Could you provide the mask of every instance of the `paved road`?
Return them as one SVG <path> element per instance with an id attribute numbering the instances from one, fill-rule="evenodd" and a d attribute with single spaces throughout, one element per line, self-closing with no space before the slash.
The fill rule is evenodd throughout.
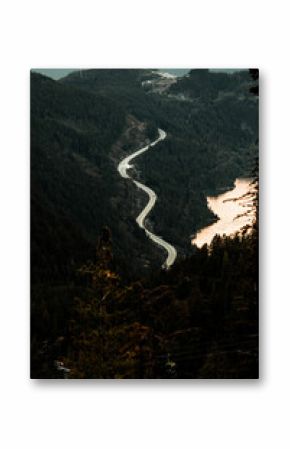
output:
<path id="1" fill-rule="evenodd" d="M 135 180 L 129 175 L 128 175 L 127 171 L 134 166 L 130 164 L 132 160 L 149 149 L 153 147 L 160 141 L 166 139 L 166 132 L 158 128 L 159 136 L 155 141 L 148 145 L 138 150 L 132 154 L 128 156 L 121 161 L 118 166 L 118 170 L 120 174 L 123 178 L 130 178 L 138 188 L 144 191 L 148 195 L 149 199 L 148 203 L 138 216 L 136 219 L 138 226 L 143 229 L 148 237 L 154 242 L 158 245 L 164 248 L 167 252 L 167 258 L 162 266 L 167 269 L 173 264 L 177 256 L 177 252 L 175 248 L 161 237 L 156 235 L 148 230 L 145 225 L 145 220 L 148 215 L 154 206 L 157 200 L 157 196 L 154 191 L 145 185 Z"/>

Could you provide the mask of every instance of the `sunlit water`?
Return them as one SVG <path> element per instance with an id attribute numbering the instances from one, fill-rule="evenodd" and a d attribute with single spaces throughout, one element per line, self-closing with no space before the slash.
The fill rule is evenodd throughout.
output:
<path id="1" fill-rule="evenodd" d="M 235 183 L 235 187 L 231 190 L 217 196 L 207 197 L 208 208 L 214 212 L 218 217 L 218 221 L 200 230 L 192 240 L 192 244 L 200 248 L 205 244 L 209 245 L 215 236 L 216 235 L 222 236 L 223 235 L 230 236 L 241 232 L 242 228 L 247 225 L 251 225 L 253 221 L 253 194 L 252 196 L 253 186 L 251 185 L 252 179 L 236 179 Z"/>

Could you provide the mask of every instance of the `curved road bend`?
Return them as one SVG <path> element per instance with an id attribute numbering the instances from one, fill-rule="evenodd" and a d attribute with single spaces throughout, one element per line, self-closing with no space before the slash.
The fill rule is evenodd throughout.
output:
<path id="1" fill-rule="evenodd" d="M 175 248 L 161 237 L 156 235 L 148 230 L 145 225 L 145 220 L 147 216 L 155 205 L 157 198 L 157 196 L 154 191 L 145 185 L 135 180 L 130 176 L 128 175 L 127 171 L 134 166 L 129 164 L 132 160 L 149 149 L 149 148 L 154 146 L 160 141 L 166 139 L 166 132 L 158 128 L 159 135 L 158 139 L 146 146 L 138 150 L 125 158 L 120 162 L 118 166 L 118 170 L 120 174 L 123 178 L 130 178 L 138 188 L 144 191 L 149 196 L 149 200 L 146 206 L 141 212 L 136 219 L 138 226 L 144 230 L 146 234 L 153 242 L 162 247 L 167 251 L 167 258 L 162 266 L 167 269 L 173 264 L 177 256 L 177 252 Z"/>

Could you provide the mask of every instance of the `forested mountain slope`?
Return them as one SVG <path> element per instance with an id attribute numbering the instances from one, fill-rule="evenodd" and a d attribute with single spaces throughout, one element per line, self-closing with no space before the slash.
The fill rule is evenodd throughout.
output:
<path id="1" fill-rule="evenodd" d="M 206 206 L 206 195 L 231 184 L 236 177 L 250 175 L 257 152 L 258 120 L 258 100 L 249 94 L 251 80 L 248 73 L 222 76 L 204 71 L 193 71 L 185 78 L 156 90 L 154 86 L 157 75 L 150 70 L 92 70 L 77 72 L 57 82 L 37 74 L 31 74 L 31 264 L 32 269 L 31 308 L 32 377 L 54 378 L 63 376 L 56 363 L 63 363 L 69 370 L 69 377 L 180 378 L 256 378 L 258 372 L 257 222 L 251 235 L 233 239 L 215 239 L 209 254 L 206 249 L 193 251 L 190 245 L 190 234 L 214 218 Z M 165 140 L 139 158 L 134 167 L 134 177 L 154 189 L 159 198 L 149 217 L 149 226 L 177 247 L 179 255 L 191 256 L 183 260 L 179 259 L 169 272 L 159 271 L 164 256 L 136 225 L 135 219 L 148 200 L 128 182 L 120 177 L 116 168 L 121 159 L 155 138 L 158 126 L 168 132 Z M 141 82 L 150 80 L 149 89 Z"/>
<path id="2" fill-rule="evenodd" d="M 146 154 L 137 162 L 142 175 L 158 194 L 159 200 L 152 213 L 151 220 L 158 225 L 157 231 L 179 246 L 181 252 L 190 252 L 190 235 L 215 218 L 208 211 L 205 198 L 206 194 L 216 194 L 218 190 L 232 185 L 236 177 L 250 176 L 254 161 L 258 153 L 257 141 L 258 135 L 258 105 L 257 98 L 250 94 L 251 79 L 248 72 L 242 72 L 230 75 L 219 73 L 212 73 L 207 70 L 192 70 L 188 76 L 180 79 L 169 87 L 169 90 L 159 97 L 162 104 L 163 118 L 162 124 L 168 132 L 168 139 L 160 144 L 159 150 Z"/>
<path id="3" fill-rule="evenodd" d="M 207 70 L 192 70 L 185 78 L 178 78 L 176 83 L 169 82 L 168 87 L 160 92 L 154 88 L 159 78 L 157 74 L 149 70 L 91 70 L 72 73 L 63 79 L 62 83 L 76 86 L 82 89 L 99 94 L 104 93 L 119 101 L 126 110 L 142 121 L 150 120 L 152 133 L 155 125 L 165 130 L 169 137 L 158 145 L 158 150 L 148 152 L 136 161 L 134 177 L 152 187 L 158 196 L 158 201 L 148 220 L 153 231 L 178 245 L 180 253 L 190 253 L 190 235 L 214 218 L 207 208 L 205 196 L 209 193 L 216 193 L 217 189 L 231 185 L 237 176 L 249 176 L 257 153 L 258 121 L 258 109 L 257 98 L 250 94 L 251 78 L 247 71 L 230 74 L 222 73 L 214 73 Z"/>
<path id="4" fill-rule="evenodd" d="M 116 254 L 121 258 L 132 257 L 146 257 L 146 239 L 143 234 L 135 225 L 136 208 L 143 198 L 134 198 L 134 190 L 129 198 L 127 187 L 121 180 L 116 170 L 116 157 L 132 147 L 138 146 L 154 133 L 148 124 L 139 122 L 127 113 L 120 103 L 108 96 L 93 94 L 71 86 L 67 86 L 37 74 L 31 74 L 31 216 L 32 280 L 37 281 L 48 279 L 52 282 L 65 280 L 79 263 L 93 256 L 97 237 L 103 226 L 109 225 L 114 233 Z M 154 249 L 149 246 L 149 256 Z"/>
<path id="5" fill-rule="evenodd" d="M 247 71 L 231 75 L 193 69 L 187 77 L 179 79 L 161 94 L 144 88 L 144 79 L 154 85 L 159 76 L 150 70 L 88 70 L 73 73 L 58 82 L 37 74 L 31 75 L 31 105 L 32 241 L 33 275 L 62 279 L 68 264 L 73 266 L 93 251 L 96 239 L 102 227 L 107 225 L 112 229 L 116 254 L 124 267 L 129 256 L 134 259 L 137 271 L 147 266 L 158 266 L 163 256 L 158 249 L 151 245 L 134 222 L 147 199 L 119 177 L 115 168 L 122 157 L 139 148 L 155 136 L 158 127 L 165 128 L 168 138 L 136 161 L 134 176 L 154 189 L 158 196 L 158 201 L 147 222 L 152 230 L 177 246 L 180 254 L 191 254 L 190 235 L 214 218 L 207 208 L 205 195 L 231 184 L 236 177 L 249 174 L 257 149 L 256 143 L 258 128 L 256 98 L 248 93 L 251 80 Z"/>

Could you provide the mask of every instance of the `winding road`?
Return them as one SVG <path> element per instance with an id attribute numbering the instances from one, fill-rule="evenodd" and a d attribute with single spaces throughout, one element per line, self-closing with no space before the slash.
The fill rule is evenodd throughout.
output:
<path id="1" fill-rule="evenodd" d="M 139 227 L 144 230 L 146 234 L 153 242 L 162 247 L 167 251 L 167 257 L 162 267 L 168 269 L 174 262 L 177 256 L 177 252 L 175 248 L 170 244 L 164 240 L 160 237 L 148 230 L 145 225 L 145 220 L 148 215 L 154 206 L 157 200 L 157 196 L 154 191 L 145 185 L 133 179 L 126 171 L 134 167 L 134 166 L 129 163 L 135 158 L 146 151 L 150 148 L 155 146 L 157 143 L 166 138 L 166 132 L 158 128 L 159 135 L 158 139 L 157 139 L 150 144 L 138 150 L 125 158 L 119 163 L 118 167 L 118 171 L 120 175 L 124 178 L 128 178 L 132 180 L 137 187 L 142 190 L 148 195 L 149 199 L 148 203 L 138 216 L 136 219 L 136 221 Z"/>

